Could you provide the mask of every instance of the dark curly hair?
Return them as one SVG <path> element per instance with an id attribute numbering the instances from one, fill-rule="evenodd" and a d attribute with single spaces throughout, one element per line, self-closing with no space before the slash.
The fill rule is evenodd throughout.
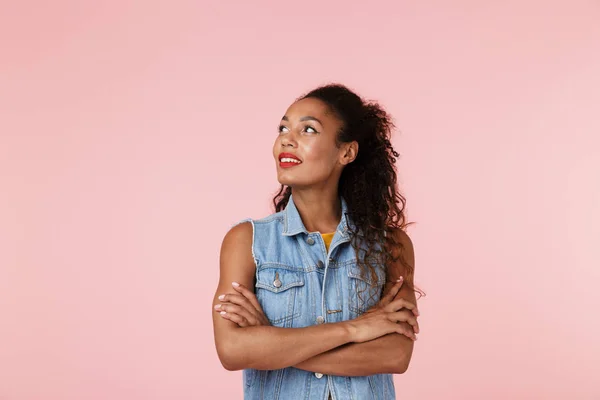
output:
<path id="1" fill-rule="evenodd" d="M 358 229 L 351 231 L 351 244 L 355 251 L 362 277 L 369 273 L 373 282 L 377 282 L 376 275 L 372 262 L 379 263 L 387 267 L 390 262 L 400 261 L 404 267 L 404 284 L 415 290 L 413 283 L 414 269 L 405 259 L 403 242 L 397 241 L 394 232 L 397 228 L 405 232 L 407 226 L 414 223 L 406 221 L 405 212 L 406 199 L 397 189 L 396 158 L 400 156 L 394 149 L 390 141 L 391 132 L 395 127 L 391 117 L 377 102 L 364 100 L 346 86 L 339 84 L 329 84 L 319 87 L 295 99 L 316 98 L 325 103 L 329 108 L 342 122 L 342 126 L 337 134 L 336 143 L 338 147 L 343 143 L 358 141 L 359 149 L 356 159 L 345 167 L 341 174 L 338 187 L 339 193 L 347 202 L 349 216 Z M 276 212 L 283 210 L 288 202 L 293 188 L 282 184 L 280 189 L 273 199 L 273 204 Z M 359 230 L 366 243 L 367 252 L 358 245 Z M 385 243 L 384 252 L 377 244 Z M 360 254 L 359 249 L 365 253 L 363 258 Z"/>

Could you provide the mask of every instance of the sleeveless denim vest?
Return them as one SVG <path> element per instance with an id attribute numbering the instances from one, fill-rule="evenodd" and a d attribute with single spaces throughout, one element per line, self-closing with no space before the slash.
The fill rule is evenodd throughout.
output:
<path id="1" fill-rule="evenodd" d="M 341 196 L 342 217 L 327 252 L 324 242 L 319 232 L 308 232 L 303 223 L 291 195 L 285 209 L 258 220 L 247 218 L 235 223 L 232 227 L 243 222 L 251 222 L 253 226 L 252 253 L 256 266 L 255 296 L 273 327 L 298 328 L 324 323 L 333 323 L 356 318 L 378 301 L 386 278 L 384 267 L 379 264 L 375 271 L 377 276 L 373 292 L 369 289 L 372 283 L 371 277 L 361 278 L 355 252 L 350 243 L 349 227 L 352 222 L 347 215 L 347 203 Z M 243 369 L 244 400 L 261 400 L 328 399 L 339 400 L 396 399 L 392 373 L 353 377 L 329 375 L 289 367 L 276 370 Z M 277 352 L 277 344 L 273 342 L 272 351 Z"/>

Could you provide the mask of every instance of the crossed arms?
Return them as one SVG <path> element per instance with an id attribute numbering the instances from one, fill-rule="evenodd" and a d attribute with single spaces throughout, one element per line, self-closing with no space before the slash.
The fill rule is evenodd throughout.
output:
<path id="1" fill-rule="evenodd" d="M 252 322 L 240 322 L 242 318 L 232 311 L 231 303 L 219 299 L 219 295 L 224 294 L 228 297 L 243 294 L 253 287 L 255 267 L 251 252 L 252 230 L 250 223 L 242 223 L 232 228 L 224 237 L 220 257 L 220 279 L 213 301 L 213 307 L 218 305 L 231 311 L 221 315 L 220 311 L 213 312 L 213 323 L 216 347 L 219 358 L 224 367 L 230 371 L 248 368 L 271 370 L 293 366 L 308 371 L 341 376 L 361 376 L 382 373 L 404 373 L 407 369 L 413 352 L 414 340 L 410 338 L 414 326 L 404 322 L 398 322 L 404 332 L 410 330 L 409 334 L 389 333 L 368 341 L 356 342 L 356 333 L 349 321 L 311 326 L 303 328 L 275 328 L 259 318 Z M 388 278 L 382 297 L 387 302 L 401 298 L 416 306 L 415 293 L 406 285 L 398 285 L 394 280 L 400 276 L 405 276 L 404 269 L 399 262 L 389 267 Z M 414 267 L 414 250 L 409 238 L 403 231 L 397 230 L 395 239 L 403 241 L 405 260 Z M 247 304 L 253 303 L 255 310 L 261 307 L 251 293 L 244 296 L 248 298 Z M 232 286 L 232 282 L 240 283 L 239 287 Z"/>

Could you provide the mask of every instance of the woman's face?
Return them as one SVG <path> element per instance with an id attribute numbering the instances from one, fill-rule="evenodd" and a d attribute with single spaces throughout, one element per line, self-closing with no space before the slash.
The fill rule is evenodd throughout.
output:
<path id="1" fill-rule="evenodd" d="M 276 164 L 278 181 L 282 184 L 292 187 L 306 187 L 318 184 L 337 184 L 345 163 L 343 155 L 347 146 L 336 147 L 335 140 L 338 130 L 342 127 L 342 122 L 332 114 L 324 102 L 314 98 L 306 98 L 293 103 L 287 110 L 279 125 L 278 134 L 273 147 L 273 154 Z M 283 153 L 287 153 L 297 158 L 300 162 L 289 162 Z"/>

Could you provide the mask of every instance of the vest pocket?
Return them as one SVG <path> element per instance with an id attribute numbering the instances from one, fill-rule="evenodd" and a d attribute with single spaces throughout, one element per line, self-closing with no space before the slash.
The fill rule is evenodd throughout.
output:
<path id="1" fill-rule="evenodd" d="M 370 271 L 366 271 L 366 276 L 361 276 L 361 268 L 354 262 L 348 266 L 348 276 L 349 300 L 348 304 L 351 318 L 352 319 L 357 317 L 375 305 L 379 300 L 386 280 L 385 271 L 380 267 L 375 268 L 376 278 L 370 277 Z"/>
<path id="2" fill-rule="evenodd" d="M 293 319 L 300 317 L 300 306 L 296 300 L 297 294 L 305 284 L 304 275 L 302 272 L 294 271 L 279 267 L 263 267 L 257 271 L 257 279 L 255 287 L 256 296 L 266 316 L 273 326 L 282 326 L 291 327 Z"/>

